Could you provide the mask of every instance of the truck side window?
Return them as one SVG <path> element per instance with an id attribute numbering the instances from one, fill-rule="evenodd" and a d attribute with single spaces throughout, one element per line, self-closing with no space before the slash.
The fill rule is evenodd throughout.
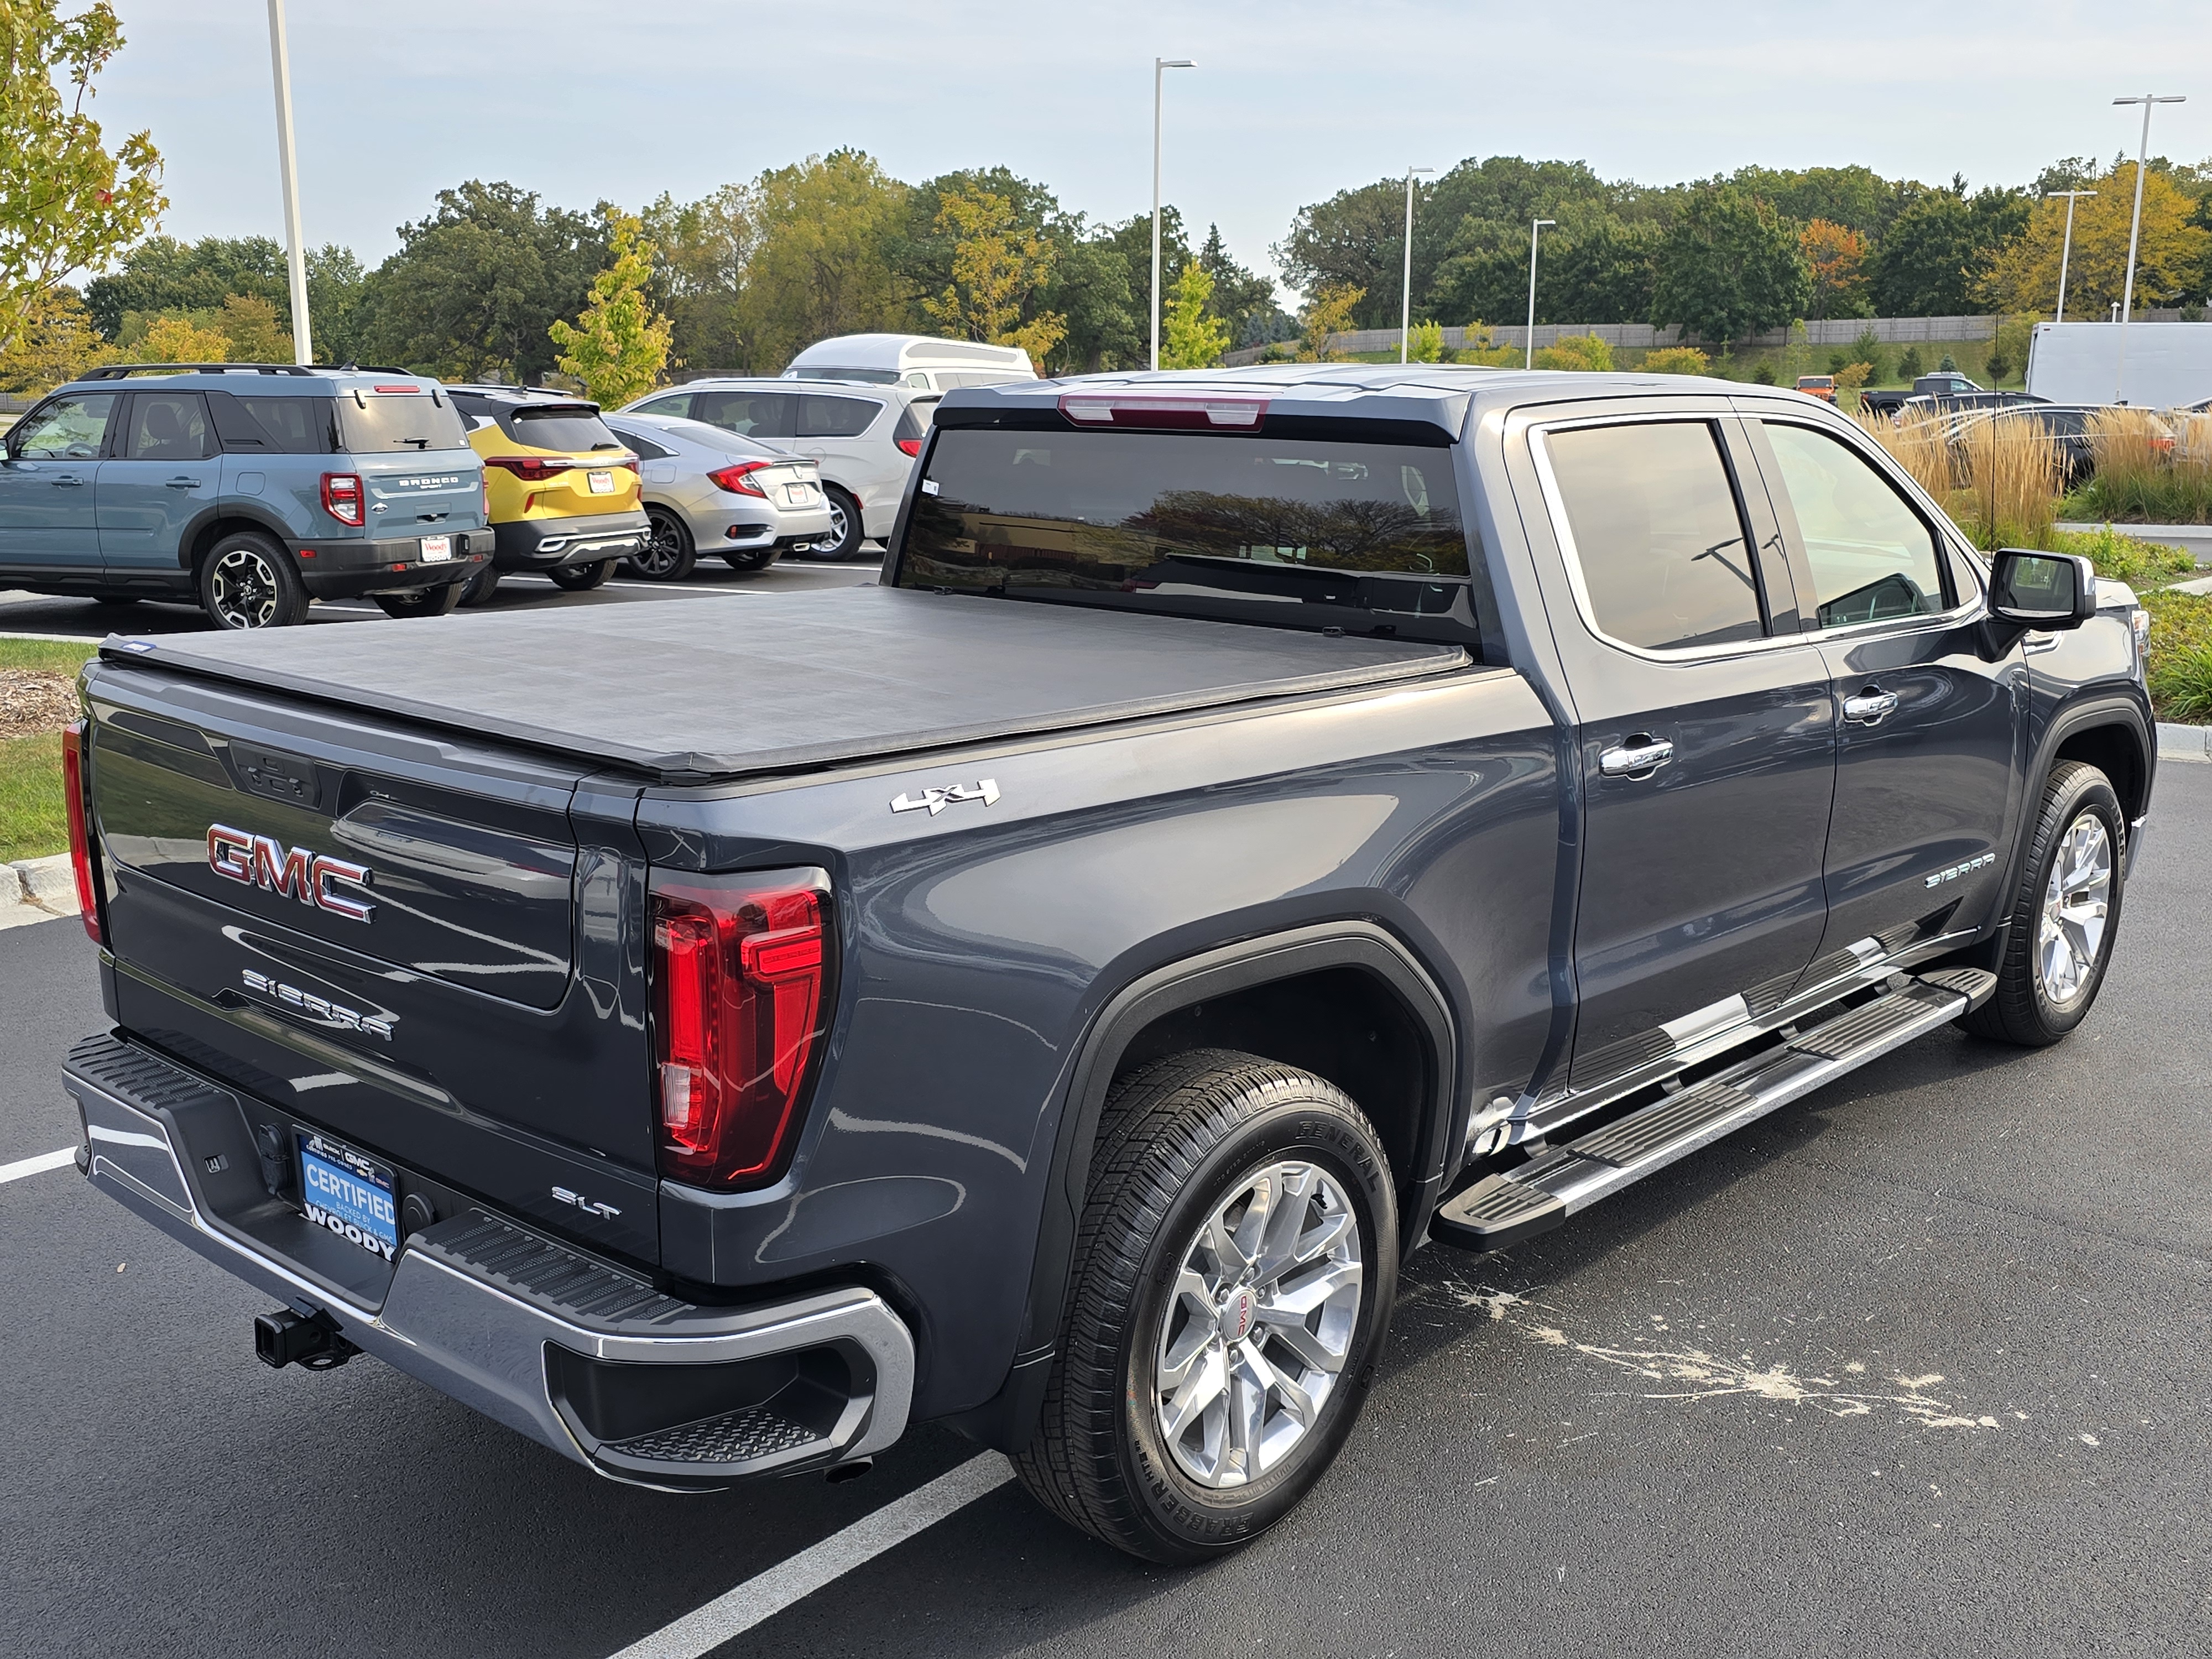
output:
<path id="1" fill-rule="evenodd" d="M 1759 639 L 1764 631 L 1757 579 L 1734 488 L 1712 428 L 1704 422 L 1681 421 L 1579 428 L 1550 433 L 1545 440 L 1594 620 L 1601 632 L 1621 643 L 1648 648 L 1705 647 Z"/>
<path id="2" fill-rule="evenodd" d="M 1947 606 L 1934 532 L 1866 460 L 1845 444 L 1826 434 L 1799 426 L 1769 422 L 1764 429 L 1780 470 L 1813 575 L 1820 627 L 1836 628 L 1916 615 L 1941 613 Z"/>

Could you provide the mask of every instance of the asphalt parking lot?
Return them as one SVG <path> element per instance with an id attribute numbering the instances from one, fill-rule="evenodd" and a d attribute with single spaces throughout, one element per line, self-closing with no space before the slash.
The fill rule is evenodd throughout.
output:
<path id="1" fill-rule="evenodd" d="M 558 588 L 542 575 L 507 574 L 487 605 L 454 615 L 501 613 L 546 606 L 620 604 L 711 594 L 754 594 L 800 591 L 874 581 L 878 571 L 882 549 L 867 543 L 868 556 L 837 563 L 787 558 L 759 573 L 739 574 L 717 562 L 702 564 L 690 580 L 674 583 L 642 581 L 620 574 L 599 588 L 574 594 Z M 0 590 L 0 632 L 98 638 L 109 633 L 160 634 L 205 630 L 211 624 L 196 605 L 143 602 L 124 609 L 103 606 L 84 599 Z M 390 621 L 373 600 L 317 601 L 309 612 L 308 625 Z"/>
<path id="2" fill-rule="evenodd" d="M 320 1375 L 256 1364 L 248 1326 L 262 1299 L 58 1168 L 0 1183 L 0 1319 L 10 1477 L 0 1488 L 0 1535 L 9 1540 L 0 1650 L 10 1655 L 314 1653 L 612 1656 L 741 1584 L 766 1585 L 781 1609 L 718 1651 L 733 1654 L 2203 1655 L 2212 1642 L 2212 1134 L 2204 1058 L 2212 766 L 2167 765 L 2102 1004 L 2068 1043 L 2032 1054 L 1943 1032 L 1878 1062 L 1542 1239 L 1491 1258 L 1431 1248 L 1410 1261 L 1385 1376 L 1346 1454 L 1300 1512 L 1245 1553 L 1196 1572 L 1143 1567 L 1064 1530 L 981 1464 L 976 1499 L 800 1597 L 776 1569 L 976 1455 L 951 1432 L 924 1427 L 851 1484 L 801 1479 L 688 1499 L 612 1486 L 368 1359 Z M 75 922 L 0 933 L 0 1165 L 70 1146 L 78 1131 L 54 1076 L 64 1048 L 100 1018 L 90 949 Z"/>

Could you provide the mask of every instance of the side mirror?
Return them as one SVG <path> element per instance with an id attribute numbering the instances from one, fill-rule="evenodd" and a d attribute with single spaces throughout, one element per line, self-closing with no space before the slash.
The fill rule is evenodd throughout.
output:
<path id="1" fill-rule="evenodd" d="M 2076 629 L 2096 616 L 2097 580 L 2091 561 L 2085 556 L 2005 548 L 1993 555 L 1990 600 L 1991 615 L 2002 621 L 2034 629 L 2054 630 Z"/>

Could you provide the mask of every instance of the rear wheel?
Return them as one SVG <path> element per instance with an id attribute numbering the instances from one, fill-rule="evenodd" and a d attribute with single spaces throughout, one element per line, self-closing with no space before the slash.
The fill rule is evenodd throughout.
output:
<path id="1" fill-rule="evenodd" d="M 611 558 L 592 562 L 557 567 L 545 572 L 556 586 L 570 592 L 588 591 L 600 586 L 612 577 L 618 560 Z"/>
<path id="2" fill-rule="evenodd" d="M 688 578 L 696 566 L 697 553 L 691 533 L 681 517 L 668 508 L 655 506 L 647 509 L 651 524 L 650 538 L 641 551 L 629 556 L 627 562 L 632 573 L 645 580 L 674 581 Z"/>
<path id="3" fill-rule="evenodd" d="M 488 562 L 462 584 L 459 605 L 472 608 L 484 605 L 494 596 L 500 584 L 501 572 L 494 564 Z"/>
<path id="4" fill-rule="evenodd" d="M 465 584 L 451 582 L 415 592 L 374 595 L 376 604 L 390 617 L 399 618 L 447 616 L 459 605 Z"/>
<path id="5" fill-rule="evenodd" d="M 306 618 L 310 599 L 289 556 L 273 542 L 257 533 L 241 531 L 220 538 L 202 560 L 198 579 L 199 598 L 204 609 L 219 628 L 239 630 L 298 624 Z"/>
<path id="6" fill-rule="evenodd" d="M 1031 1495 L 1076 1527 L 1129 1553 L 1171 1564 L 1206 1559 L 1250 1540 L 1285 1516 L 1322 1474 L 1346 1437 L 1376 1373 L 1395 1284 L 1397 1218 L 1389 1164 L 1373 1127 L 1347 1097 L 1320 1078 L 1246 1054 L 1210 1049 L 1164 1058 L 1115 1085 L 1094 1155 L 1059 1347 L 1038 1431 L 1015 1465 Z"/>
<path id="7" fill-rule="evenodd" d="M 2051 772 L 2016 895 L 1996 988 L 1985 1004 L 1957 1023 L 1976 1035 L 2029 1047 L 2048 1046 L 2066 1036 L 2085 1018 L 2100 990 L 2117 934 L 2124 879 L 2127 823 L 2116 793 L 2103 771 L 2081 763 L 2061 762 Z"/>
<path id="8" fill-rule="evenodd" d="M 857 555 L 864 542 L 864 530 L 860 507 L 855 498 L 840 486 L 825 483 L 824 491 L 831 521 L 830 534 L 814 544 L 813 556 L 840 561 Z"/>

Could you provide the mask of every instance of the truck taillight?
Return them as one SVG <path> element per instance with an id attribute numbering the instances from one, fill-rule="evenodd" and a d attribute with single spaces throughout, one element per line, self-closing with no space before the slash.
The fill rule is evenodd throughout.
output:
<path id="1" fill-rule="evenodd" d="M 66 727 L 63 734 L 63 775 L 72 872 L 84 930 L 95 945 L 103 942 L 90 834 L 90 821 L 83 757 L 87 724 L 81 720 Z"/>
<path id="2" fill-rule="evenodd" d="M 365 522 L 362 481 L 357 474 L 323 474 L 321 480 L 321 501 L 325 511 L 340 523 L 357 527 Z"/>
<path id="3" fill-rule="evenodd" d="M 725 1188 L 774 1179 L 786 1160 L 824 1039 L 834 996 L 834 954 L 825 874 L 815 869 L 657 885 L 652 896 L 652 970 L 659 1167 L 668 1179 Z"/>

